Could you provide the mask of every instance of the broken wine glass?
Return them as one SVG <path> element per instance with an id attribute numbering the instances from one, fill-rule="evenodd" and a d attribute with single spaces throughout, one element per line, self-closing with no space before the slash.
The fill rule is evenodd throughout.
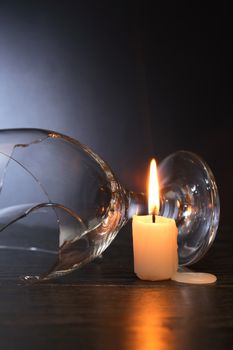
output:
<path id="1" fill-rule="evenodd" d="M 7 272 L 31 280 L 45 280 L 61 276 L 82 266 L 100 255 L 110 244 L 121 228 L 134 213 L 145 213 L 146 195 L 134 193 L 123 188 L 107 164 L 94 152 L 74 139 L 56 132 L 36 129 L 9 129 L 0 131 L 0 265 L 3 270 L 10 260 Z M 179 265 L 188 265 L 197 261 L 207 252 L 215 237 L 219 220 L 219 200 L 217 188 L 213 175 L 207 164 L 198 155 L 185 151 L 179 151 L 164 159 L 159 167 L 159 173 L 161 188 L 161 202 L 160 215 L 175 218 L 179 230 L 178 241 Z M 0 271 L 3 277 L 5 271 Z"/>

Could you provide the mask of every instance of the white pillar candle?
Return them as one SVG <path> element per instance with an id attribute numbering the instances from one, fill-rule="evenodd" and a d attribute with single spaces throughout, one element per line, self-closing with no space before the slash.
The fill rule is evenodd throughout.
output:
<path id="1" fill-rule="evenodd" d="M 178 265 L 177 244 L 177 237 L 178 231 L 174 220 L 172 219 L 159 216 L 156 216 L 155 222 L 152 222 L 152 215 L 140 216 L 133 216 L 133 241 L 134 263 L 134 271 L 139 278 L 143 280 L 165 280 L 171 278 L 177 270 Z"/>

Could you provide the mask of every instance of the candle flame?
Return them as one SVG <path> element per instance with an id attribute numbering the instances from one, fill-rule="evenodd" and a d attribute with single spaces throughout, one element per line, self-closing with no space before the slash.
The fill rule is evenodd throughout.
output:
<path id="1" fill-rule="evenodd" d="M 160 201 L 159 200 L 159 189 L 158 182 L 157 167 L 155 159 L 152 159 L 150 163 L 149 181 L 148 190 L 148 208 L 149 214 L 158 214 L 159 210 Z"/>

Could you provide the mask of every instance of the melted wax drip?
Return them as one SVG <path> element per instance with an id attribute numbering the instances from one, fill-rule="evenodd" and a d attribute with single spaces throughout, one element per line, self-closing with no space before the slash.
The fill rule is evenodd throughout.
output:
<path id="1" fill-rule="evenodd" d="M 177 272 L 173 275 L 171 279 L 174 281 L 187 284 L 211 284 L 216 282 L 217 278 L 215 275 L 208 273 L 194 272 L 187 268 L 179 268 Z"/>

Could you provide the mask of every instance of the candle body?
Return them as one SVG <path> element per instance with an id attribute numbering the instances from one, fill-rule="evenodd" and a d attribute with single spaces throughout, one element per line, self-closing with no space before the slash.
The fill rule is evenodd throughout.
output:
<path id="1" fill-rule="evenodd" d="M 156 222 L 152 223 L 152 215 L 140 216 L 135 215 L 133 218 L 133 240 L 134 262 L 134 271 L 139 278 L 145 280 L 165 280 L 171 278 L 177 270 L 178 265 L 177 244 L 177 237 L 178 231 L 174 220 L 172 219 L 159 216 L 156 216 Z"/>

